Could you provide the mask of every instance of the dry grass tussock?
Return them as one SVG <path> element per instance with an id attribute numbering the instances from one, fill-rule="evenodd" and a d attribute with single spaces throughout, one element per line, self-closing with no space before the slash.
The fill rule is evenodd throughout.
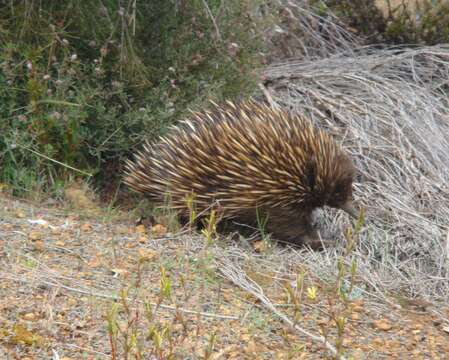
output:
<path id="1" fill-rule="evenodd" d="M 342 21 L 328 9 L 322 14 L 307 0 L 301 0 L 291 1 L 279 0 L 275 2 L 279 7 L 279 20 L 265 36 L 265 41 L 269 47 L 269 53 L 267 56 L 267 61 L 279 61 L 279 59 L 283 59 L 295 57 L 312 60 L 321 58 L 344 51 L 352 53 L 356 47 L 363 43 L 363 39 L 355 34 L 349 31 Z"/>
<path id="2" fill-rule="evenodd" d="M 355 187 L 356 200 L 366 209 L 367 222 L 360 236 L 360 242 L 356 255 L 361 274 L 380 297 L 392 291 L 405 291 L 413 296 L 422 296 L 429 299 L 444 299 L 449 291 L 449 150 L 449 112 L 446 95 L 449 78 L 449 46 L 436 46 L 404 49 L 395 48 L 384 50 L 366 48 L 313 61 L 295 61 L 273 64 L 265 70 L 266 94 L 274 106 L 284 106 L 310 117 L 343 140 L 344 145 L 353 156 L 360 172 Z M 295 254 L 297 261 L 306 264 L 322 277 L 331 277 L 338 249 L 328 249 L 322 253 Z M 318 217 L 337 237 L 342 235 L 343 217 Z"/>

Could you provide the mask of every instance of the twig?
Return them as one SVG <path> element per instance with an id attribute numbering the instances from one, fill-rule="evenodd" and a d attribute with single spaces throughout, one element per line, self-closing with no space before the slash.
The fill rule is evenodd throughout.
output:
<path id="1" fill-rule="evenodd" d="M 102 356 L 107 358 L 111 358 L 111 355 L 106 354 L 95 350 L 78 346 L 74 344 L 69 344 L 65 343 L 67 344 L 62 344 L 62 346 L 79 350 L 93 354 Z"/>
<path id="2" fill-rule="evenodd" d="M 274 101 L 270 93 L 266 87 L 261 83 L 258 84 L 259 87 L 263 93 L 267 101 L 272 108 L 275 109 L 279 108 L 278 104 Z"/>
<path id="3" fill-rule="evenodd" d="M 217 38 L 221 41 L 222 41 L 222 39 L 219 28 L 208 4 L 206 0 L 202 0 L 205 7 L 206 11 L 211 19 L 212 22 L 214 26 Z"/>
<path id="4" fill-rule="evenodd" d="M 37 155 L 46 159 L 62 166 L 80 173 L 90 177 L 94 176 L 93 175 L 84 171 L 73 167 L 69 165 L 56 160 L 38 152 L 32 149 L 25 147 L 20 147 L 31 152 Z"/>

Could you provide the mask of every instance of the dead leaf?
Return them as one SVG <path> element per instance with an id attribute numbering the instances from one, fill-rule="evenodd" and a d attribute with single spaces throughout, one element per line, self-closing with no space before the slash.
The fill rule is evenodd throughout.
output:
<path id="1" fill-rule="evenodd" d="M 98 257 L 96 257 L 94 258 L 87 263 L 88 267 L 93 268 L 94 268 L 98 267 L 101 263 Z"/>
<path id="2" fill-rule="evenodd" d="M 256 252 L 260 253 L 265 251 L 266 249 L 266 243 L 264 241 L 260 240 L 261 241 L 256 241 L 253 243 L 253 247 Z"/>
<path id="3" fill-rule="evenodd" d="M 248 354 L 256 354 L 260 352 L 260 345 L 256 344 L 253 340 L 250 340 L 247 345 L 245 351 Z"/>
<path id="4" fill-rule="evenodd" d="M 78 304 L 78 300 L 74 298 L 70 298 L 67 300 L 67 304 L 72 307 Z"/>
<path id="5" fill-rule="evenodd" d="M 11 230 L 15 227 L 11 224 L 3 224 L 3 226 L 2 226 L 4 230 Z"/>
<path id="6" fill-rule="evenodd" d="M 167 229 L 164 225 L 160 224 L 155 224 L 157 225 L 152 226 L 151 231 L 154 236 L 162 236 L 166 234 L 167 233 Z"/>
<path id="7" fill-rule="evenodd" d="M 85 211 L 92 215 L 97 215 L 101 212 L 99 207 L 95 202 L 93 194 L 90 190 L 87 185 L 81 182 L 74 182 L 65 188 L 64 193 L 65 198 L 69 201 L 74 208 Z"/>
<path id="8" fill-rule="evenodd" d="M 392 328 L 392 324 L 388 321 L 390 320 L 385 319 L 381 319 L 373 322 L 374 327 L 380 330 L 387 331 L 391 330 Z"/>
<path id="9" fill-rule="evenodd" d="M 31 241 L 36 241 L 42 239 L 42 233 L 41 233 L 37 231 L 31 231 L 28 236 Z"/>
<path id="10" fill-rule="evenodd" d="M 15 213 L 16 217 L 21 218 L 25 218 L 26 216 L 26 214 L 21 210 L 17 210 Z"/>
<path id="11" fill-rule="evenodd" d="M 91 224 L 90 223 L 86 223 L 81 226 L 81 231 L 85 232 L 89 232 L 92 231 L 93 228 Z"/>
<path id="12" fill-rule="evenodd" d="M 139 255 L 142 260 L 147 260 L 145 261 L 151 260 L 157 256 L 157 252 L 153 250 L 145 249 L 139 249 L 138 252 Z"/>
<path id="13" fill-rule="evenodd" d="M 22 318 L 25 320 L 30 321 L 34 321 L 38 319 L 38 315 L 35 313 L 27 313 L 22 316 Z"/>
<path id="14" fill-rule="evenodd" d="M 141 233 L 142 234 L 146 232 L 145 226 L 143 225 L 137 225 L 135 228 L 135 230 L 137 233 Z"/>
<path id="15" fill-rule="evenodd" d="M 14 335 L 12 336 L 11 341 L 16 344 L 35 345 L 41 346 L 44 342 L 42 337 L 41 336 L 30 331 L 27 328 L 20 324 L 14 324 L 13 329 Z"/>
<path id="16" fill-rule="evenodd" d="M 8 189 L 10 187 L 5 183 L 0 183 L 0 193 L 1 193 Z"/>
<path id="17" fill-rule="evenodd" d="M 110 270 L 114 273 L 114 277 L 121 276 L 125 276 L 129 273 L 128 270 L 119 268 L 115 268 Z"/>
<path id="18" fill-rule="evenodd" d="M 39 240 L 35 241 L 33 243 L 34 250 L 39 251 L 41 252 L 45 250 L 45 243 L 43 241 Z"/>

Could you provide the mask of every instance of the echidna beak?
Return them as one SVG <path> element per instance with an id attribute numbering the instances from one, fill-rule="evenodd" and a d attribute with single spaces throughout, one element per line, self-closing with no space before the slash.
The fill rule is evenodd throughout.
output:
<path id="1" fill-rule="evenodd" d="M 351 201 L 347 201 L 345 204 L 340 207 L 341 209 L 347 213 L 352 217 L 357 220 L 359 217 L 359 213 L 356 209 Z"/>

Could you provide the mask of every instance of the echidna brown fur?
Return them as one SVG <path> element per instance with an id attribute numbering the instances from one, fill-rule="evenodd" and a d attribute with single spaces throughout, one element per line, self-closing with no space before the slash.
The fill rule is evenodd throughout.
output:
<path id="1" fill-rule="evenodd" d="M 147 143 L 132 161 L 127 161 L 124 181 L 131 189 L 144 194 L 157 203 L 163 203 L 169 193 L 171 208 L 178 210 L 181 215 L 187 216 L 189 210 L 186 199 L 193 194 L 197 213 L 205 213 L 215 205 L 221 209 L 222 219 L 232 219 L 245 224 L 256 225 L 261 214 L 267 217 L 266 230 L 277 240 L 300 244 L 306 243 L 315 248 L 319 236 L 311 224 L 311 216 L 314 209 L 325 206 L 343 209 L 352 215 L 356 216 L 352 203 L 352 186 L 355 169 L 350 159 L 337 142 L 323 130 L 313 126 L 309 120 L 286 111 L 277 110 L 260 103 L 250 101 L 237 104 L 228 102 L 220 106 L 212 102 L 212 110 L 193 112 L 191 117 L 169 130 L 168 134 L 152 145 Z"/>

